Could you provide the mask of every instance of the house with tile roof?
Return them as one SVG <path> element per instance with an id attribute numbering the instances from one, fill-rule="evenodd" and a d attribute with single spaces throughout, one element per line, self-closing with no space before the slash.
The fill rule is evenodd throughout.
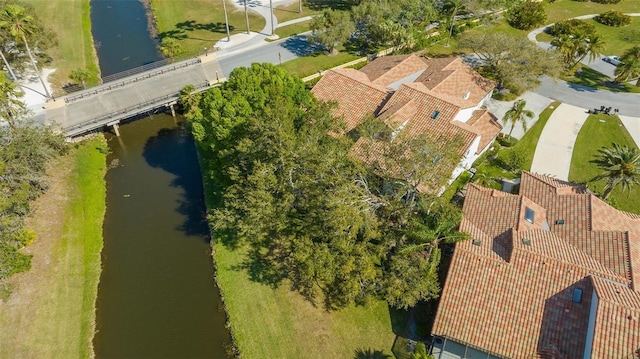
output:
<path id="1" fill-rule="evenodd" d="M 511 194 L 470 184 L 465 199 L 460 230 L 470 233 L 473 239 L 456 244 L 432 330 L 434 337 L 433 354 L 437 359 L 470 358 L 640 358 L 640 216 L 615 209 L 577 185 L 533 173 L 523 172 L 519 194 Z"/>
<path id="2" fill-rule="evenodd" d="M 373 116 L 383 121 L 394 136 L 386 141 L 391 141 L 400 133 L 410 138 L 425 136 L 437 143 L 446 143 L 456 140 L 456 150 L 461 159 L 459 165 L 453 171 L 452 180 L 468 167 L 490 146 L 502 127 L 491 113 L 482 106 L 491 96 L 495 83 L 484 78 L 457 57 L 433 59 L 415 55 L 401 55 L 378 58 L 360 69 L 335 69 L 327 71 L 320 81 L 311 90 L 319 100 L 337 102 L 336 114 L 345 120 L 345 133 L 352 131 L 367 119 Z M 370 152 L 365 156 L 362 147 L 381 148 L 380 144 L 365 143 L 371 139 L 359 138 L 354 146 L 355 152 L 367 163 L 377 155 Z"/>

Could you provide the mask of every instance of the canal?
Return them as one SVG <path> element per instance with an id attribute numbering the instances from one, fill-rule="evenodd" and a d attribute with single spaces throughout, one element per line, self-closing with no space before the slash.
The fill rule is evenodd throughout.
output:
<path id="1" fill-rule="evenodd" d="M 181 120 L 162 113 L 122 125 L 120 138 L 107 134 L 110 151 L 108 158 L 110 168 L 107 173 L 107 209 L 103 231 L 102 271 L 96 306 L 96 333 L 93 344 L 96 358 L 230 358 L 231 341 L 219 292 L 215 284 L 208 228 L 206 223 L 202 180 L 193 139 L 182 127 Z M 141 2 L 132 0 L 91 0 L 93 34 L 103 76 L 127 70 L 159 59 L 155 40 L 151 37 L 144 7 Z"/>

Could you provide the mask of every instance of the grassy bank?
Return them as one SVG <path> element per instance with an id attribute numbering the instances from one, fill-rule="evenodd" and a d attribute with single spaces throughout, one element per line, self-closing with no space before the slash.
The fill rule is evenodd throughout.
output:
<path id="1" fill-rule="evenodd" d="M 226 37 L 225 22 L 222 1 L 200 0 L 191 0 L 187 3 L 183 0 L 150 0 L 160 37 L 171 37 L 177 39 L 183 52 L 179 57 L 184 58 L 198 55 L 203 53 L 205 47 L 209 49 L 219 40 Z M 232 34 L 246 32 L 246 27 L 244 10 L 235 6 L 233 1 L 226 1 L 230 29 Z M 265 25 L 265 19 L 250 10 L 249 19 L 251 31 L 261 31 Z"/>
<path id="2" fill-rule="evenodd" d="M 34 205 L 35 211 L 26 225 L 37 233 L 37 240 L 25 250 L 33 255 L 32 270 L 11 277 L 9 284 L 13 289 L 12 295 L 4 302 L 0 303 L 0 347 L 0 358 L 93 358 L 92 341 L 95 329 L 95 304 L 100 273 L 100 254 L 102 247 L 102 226 L 105 210 L 105 200 L 106 186 L 104 181 L 106 145 L 105 139 L 101 136 L 78 144 L 69 154 L 51 164 L 49 172 L 51 187 Z"/>
<path id="3" fill-rule="evenodd" d="M 569 176 L 569 180 L 573 182 L 585 183 L 602 172 L 594 164 L 590 162 L 598 152 L 599 149 L 605 146 L 610 147 L 612 143 L 616 143 L 632 147 L 636 147 L 635 143 L 630 135 L 617 116 L 601 115 L 591 115 L 584 124 L 579 133 L 574 147 Z M 615 207 L 623 210 L 640 214 L 640 203 L 637 198 L 640 198 L 640 189 L 636 185 L 631 191 L 627 192 L 618 187 L 610 195 L 611 202 Z M 598 193 L 602 193 L 606 180 L 600 180 L 600 181 L 588 183 L 589 188 Z"/>
<path id="4" fill-rule="evenodd" d="M 393 323 L 406 323 L 396 311 L 391 313 L 385 301 L 375 301 L 367 307 L 350 307 L 336 312 L 327 312 L 321 307 L 316 307 L 296 293 L 289 290 L 286 284 L 276 288 L 252 281 L 242 264 L 246 257 L 246 249 L 231 250 L 220 243 L 213 243 L 213 254 L 216 266 L 217 281 L 224 299 L 229 320 L 229 327 L 243 359 L 280 358 L 349 358 L 353 358 L 358 351 L 379 351 L 391 356 L 391 348 L 395 337 Z M 205 199 L 210 210 L 216 201 L 210 194 L 214 185 L 205 181 Z"/>
<path id="5" fill-rule="evenodd" d="M 74 69 L 84 68 L 89 70 L 93 76 L 87 81 L 87 85 L 98 84 L 99 72 L 97 57 L 93 45 L 93 40 L 91 32 L 90 9 L 89 0 L 22 0 L 34 7 L 40 21 L 57 35 L 57 46 L 46 51 L 53 59 L 53 63 L 49 66 L 56 69 L 49 79 L 55 89 L 59 89 L 65 84 L 70 82 L 69 75 Z"/>

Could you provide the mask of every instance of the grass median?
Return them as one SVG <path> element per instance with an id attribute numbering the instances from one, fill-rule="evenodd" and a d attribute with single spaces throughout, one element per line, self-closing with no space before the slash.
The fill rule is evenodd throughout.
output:
<path id="1" fill-rule="evenodd" d="M 107 147 L 104 138 L 100 136 L 80 143 L 70 153 L 51 164 L 49 172 L 51 188 L 34 203 L 35 212 L 27 221 L 27 227 L 37 232 L 37 240 L 24 250 L 32 255 L 32 269 L 8 279 L 13 292 L 7 300 L 0 303 L 0 328 L 6 328 L 0 331 L 0 358 L 86 358 L 93 357 L 92 341 L 95 330 L 95 305 L 101 268 L 100 253 L 103 245 L 102 226 L 106 206 L 105 202 L 106 186 L 104 179 Z"/>

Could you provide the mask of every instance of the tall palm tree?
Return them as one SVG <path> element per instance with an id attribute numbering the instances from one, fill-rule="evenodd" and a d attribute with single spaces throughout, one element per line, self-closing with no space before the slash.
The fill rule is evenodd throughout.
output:
<path id="1" fill-rule="evenodd" d="M 459 11 L 464 7 L 462 0 L 446 0 L 443 4 L 443 10 L 448 13 L 450 13 L 450 27 L 449 32 L 445 46 L 448 47 L 450 40 L 452 36 L 453 30 L 455 23 L 455 17 Z"/>
<path id="2" fill-rule="evenodd" d="M 615 71 L 616 81 L 621 82 L 628 81 L 632 79 L 637 78 L 636 86 L 640 86 L 640 46 L 634 46 L 625 52 L 621 59 L 622 63 L 618 65 Z"/>
<path id="3" fill-rule="evenodd" d="M 585 39 L 584 42 L 583 53 L 576 62 L 574 66 L 581 62 L 584 58 L 588 56 L 590 62 L 595 60 L 604 53 L 606 48 L 606 44 L 602 36 L 597 34 L 593 34 L 590 38 Z"/>
<path id="4" fill-rule="evenodd" d="M 525 100 L 520 99 L 515 101 L 511 109 L 506 112 L 504 116 L 503 121 L 506 125 L 507 122 L 511 123 L 511 128 L 509 133 L 509 137 L 510 136 L 517 122 L 521 122 L 524 131 L 527 132 L 527 127 L 526 118 L 533 118 L 534 114 L 532 111 L 525 109 L 526 104 Z"/>
<path id="5" fill-rule="evenodd" d="M 598 150 L 599 154 L 591 162 L 596 164 L 599 169 L 604 170 L 601 174 L 593 178 L 591 181 L 597 181 L 606 178 L 607 182 L 604 188 L 603 197 L 605 201 L 616 186 L 621 185 L 624 190 L 629 190 L 631 186 L 640 184 L 640 151 L 635 147 L 622 146 L 613 142 L 611 147 L 604 147 Z"/>
<path id="6" fill-rule="evenodd" d="M 247 1 L 248 0 L 244 0 L 245 19 L 247 30 L 247 34 L 250 34 L 250 30 L 248 14 Z"/>
<path id="7" fill-rule="evenodd" d="M 224 14 L 225 20 L 225 24 L 227 36 L 227 41 L 230 42 L 230 33 L 228 21 L 228 16 L 226 6 L 226 0 L 222 0 Z"/>
<path id="8" fill-rule="evenodd" d="M 16 5 L 6 5 L 5 9 L 0 14 L 0 28 L 8 32 L 18 42 L 22 41 L 25 45 L 28 54 L 32 64 L 48 98 L 52 97 L 38 69 L 27 40 L 27 36 L 31 36 L 40 30 L 33 17 L 34 16 L 29 15 L 23 7 Z"/>

